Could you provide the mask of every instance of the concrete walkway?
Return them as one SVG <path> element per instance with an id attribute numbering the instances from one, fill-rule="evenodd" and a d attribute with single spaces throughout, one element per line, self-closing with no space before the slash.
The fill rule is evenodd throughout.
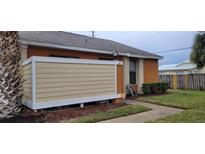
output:
<path id="1" fill-rule="evenodd" d="M 148 103 L 137 101 L 130 100 L 126 100 L 126 103 L 129 104 L 136 104 L 147 107 L 152 108 L 153 109 L 149 111 L 136 114 L 124 117 L 117 118 L 109 120 L 103 121 L 101 122 L 104 123 L 141 123 L 154 120 L 174 114 L 184 111 L 181 109 L 180 109 L 169 107 L 158 105 Z"/>

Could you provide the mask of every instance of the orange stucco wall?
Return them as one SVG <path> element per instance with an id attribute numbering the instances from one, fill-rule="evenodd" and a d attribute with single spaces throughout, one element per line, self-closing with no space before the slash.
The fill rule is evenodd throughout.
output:
<path id="1" fill-rule="evenodd" d="M 157 82 L 159 81 L 158 72 L 158 60 L 148 59 L 144 59 L 144 83 L 150 83 Z"/>
<path id="2" fill-rule="evenodd" d="M 53 56 L 66 56 L 77 57 L 81 59 L 111 59 L 122 60 L 122 58 L 120 57 L 115 57 L 111 55 L 102 54 L 87 52 L 78 51 L 68 50 L 59 49 L 47 48 L 31 46 L 29 46 L 27 50 L 27 56 L 28 58 L 32 56 L 48 56 L 48 57 L 52 55 Z"/>

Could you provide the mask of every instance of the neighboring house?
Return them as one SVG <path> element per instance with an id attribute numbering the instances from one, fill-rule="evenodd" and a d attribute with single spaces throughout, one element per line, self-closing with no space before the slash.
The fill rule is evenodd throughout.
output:
<path id="1" fill-rule="evenodd" d="M 159 74 L 162 75 L 168 75 L 183 74 L 198 74 L 202 73 L 201 74 L 205 73 L 205 67 L 201 69 L 197 69 L 197 66 L 189 61 L 189 60 L 182 62 L 178 64 L 163 65 L 159 67 Z"/>
<path id="2" fill-rule="evenodd" d="M 85 72 L 87 70 L 82 68 L 79 72 L 71 67 L 78 67 L 74 65 L 75 64 L 92 64 L 97 66 L 92 66 L 96 71 L 100 71 L 99 67 L 98 63 L 99 64 L 103 65 L 104 71 L 108 70 L 112 71 L 111 65 L 117 66 L 115 74 L 116 79 L 118 84 L 116 88 L 119 89 L 118 85 L 122 84 L 122 89 L 120 93 L 125 93 L 125 89 L 127 84 L 133 84 L 137 85 L 138 89 L 138 93 L 142 93 L 141 87 L 143 83 L 147 83 L 158 82 L 158 60 L 163 57 L 138 49 L 116 42 L 109 40 L 104 39 L 96 38 L 65 32 L 56 32 L 38 31 L 34 32 L 19 32 L 20 38 L 19 43 L 20 41 L 22 52 L 22 60 L 26 62 L 24 62 L 25 67 L 24 70 L 28 71 L 26 76 L 28 80 L 32 76 L 32 81 L 28 81 L 27 83 L 32 82 L 32 87 L 35 92 L 36 90 L 36 79 L 43 77 L 38 74 L 34 77 L 30 74 L 36 71 L 38 73 L 43 71 L 43 68 L 40 72 L 37 67 L 45 68 L 43 73 L 51 71 L 45 69 L 50 67 L 50 69 L 54 67 L 57 68 L 52 62 L 63 63 L 74 63 L 71 65 L 58 65 L 74 70 L 76 73 Z M 51 87 L 48 82 L 47 86 L 47 90 L 40 89 L 39 94 L 43 97 L 45 92 L 47 97 L 52 97 L 52 93 L 55 93 L 55 90 L 59 90 L 63 89 L 67 90 L 65 85 L 61 84 L 62 88 Z M 53 77 L 61 75 L 62 80 L 66 80 L 66 78 L 69 74 L 65 75 L 61 74 L 53 75 Z M 48 81 L 54 82 L 54 80 L 46 79 L 50 77 L 45 76 L 43 81 L 50 82 Z M 49 106 L 42 106 L 37 108 L 27 105 L 33 109 L 44 108 Z M 32 92 L 29 97 L 36 97 L 36 93 Z M 89 99 L 95 97 L 90 97 L 85 99 L 92 101 L 97 99 Z M 43 57 L 39 57 L 29 58 L 33 56 L 45 56 Z M 58 67 L 59 70 L 56 69 L 56 74 L 62 68 Z M 26 88 L 27 89 L 31 87 L 31 85 L 27 85 Z M 105 74 L 111 75 L 110 72 L 105 72 Z M 75 100 L 69 100 L 75 102 L 79 99 L 76 98 Z M 63 92 L 60 94 L 66 94 L 66 91 Z M 44 98 L 45 101 L 50 99 L 48 98 Z M 45 58 L 47 57 L 55 57 L 53 58 Z M 36 69 L 35 67 L 33 64 L 36 64 Z M 59 100 L 62 98 L 58 96 Z M 38 86 L 44 87 L 39 84 Z M 102 99 L 108 98 L 107 96 Z M 90 86 L 88 86 L 88 92 Z M 115 98 L 114 96 L 109 98 Z M 102 85 L 101 89 L 104 87 Z M 86 76 L 83 77 L 86 79 Z M 123 98 L 123 96 L 119 98 Z M 62 58 L 55 58 L 60 57 Z M 26 59 L 31 58 L 28 60 Z"/>

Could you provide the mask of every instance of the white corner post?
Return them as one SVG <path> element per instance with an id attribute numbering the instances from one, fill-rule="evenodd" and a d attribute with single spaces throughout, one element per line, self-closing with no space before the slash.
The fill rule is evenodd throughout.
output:
<path id="1" fill-rule="evenodd" d="M 142 85 L 144 82 L 144 60 L 143 59 L 139 59 L 139 68 L 138 72 L 139 70 L 138 75 L 138 92 L 139 94 L 143 94 L 142 89 Z"/>
<path id="2" fill-rule="evenodd" d="M 31 62 L 32 66 L 32 104 L 33 108 L 35 108 L 36 100 L 36 63 L 33 59 Z"/>
<path id="3" fill-rule="evenodd" d="M 81 103 L 80 106 L 80 108 L 84 108 L 84 103 Z"/>

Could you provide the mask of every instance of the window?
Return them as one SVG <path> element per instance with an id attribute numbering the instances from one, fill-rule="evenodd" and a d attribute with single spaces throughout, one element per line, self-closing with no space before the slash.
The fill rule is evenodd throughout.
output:
<path id="1" fill-rule="evenodd" d="M 130 84 L 136 84 L 136 60 L 131 58 L 130 59 L 130 68 L 129 66 L 130 70 L 129 72 L 130 74 Z"/>

